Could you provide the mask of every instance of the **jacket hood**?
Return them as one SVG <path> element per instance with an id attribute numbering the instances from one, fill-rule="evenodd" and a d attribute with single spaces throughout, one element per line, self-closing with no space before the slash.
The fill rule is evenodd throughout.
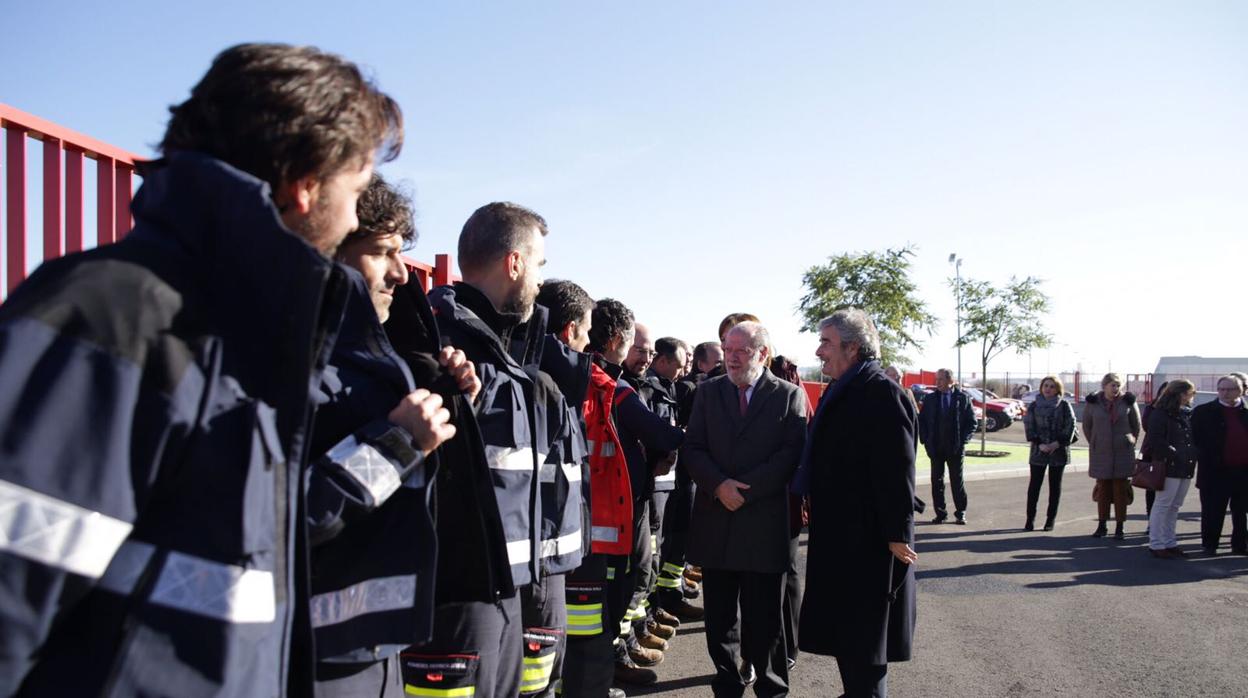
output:
<path id="1" fill-rule="evenodd" d="M 123 242 L 151 246 L 172 268 L 166 281 L 182 292 L 187 304 L 182 320 L 221 336 L 234 354 L 228 359 L 255 395 L 274 402 L 273 387 L 306 384 L 309 359 L 323 361 L 333 343 L 341 317 L 346 278 L 331 262 L 283 225 L 265 182 L 214 158 L 195 152 L 180 152 L 151 164 L 132 205 L 137 227 Z"/>

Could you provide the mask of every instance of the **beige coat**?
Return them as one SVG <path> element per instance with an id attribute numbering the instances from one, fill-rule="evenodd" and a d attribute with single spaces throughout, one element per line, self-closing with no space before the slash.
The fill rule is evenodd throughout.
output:
<path id="1" fill-rule="evenodd" d="M 1140 413 L 1134 394 L 1126 393 L 1112 403 L 1115 417 L 1111 419 L 1109 408 L 1110 401 L 1104 398 L 1103 392 L 1099 391 L 1088 396 L 1082 419 L 1082 429 L 1089 446 L 1089 476 L 1096 479 L 1116 479 L 1130 477 L 1133 471 L 1136 454 L 1136 445 L 1141 429 Z"/>

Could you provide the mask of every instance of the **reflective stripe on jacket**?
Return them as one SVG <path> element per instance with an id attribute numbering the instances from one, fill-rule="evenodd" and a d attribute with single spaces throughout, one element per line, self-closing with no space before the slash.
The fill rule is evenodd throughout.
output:
<path id="1" fill-rule="evenodd" d="M 336 334 L 346 290 L 344 274 L 281 224 L 266 183 L 207 156 L 183 151 L 152 167 L 132 206 L 137 227 L 121 242 L 46 262 L 0 306 L 0 482 L 0 586 L 10 591 L 0 602 L 0 695 L 306 695 L 312 688 L 287 672 L 293 658 L 311 645 L 304 612 L 303 528 L 297 520 L 312 395 Z"/>
<path id="2" fill-rule="evenodd" d="M 535 440 L 537 419 L 533 379 L 508 351 L 500 337 L 474 312 L 456 297 L 463 285 L 436 287 L 429 295 L 444 343 L 458 347 L 475 365 L 483 386 L 477 399 L 476 414 L 492 478 L 496 501 L 504 533 L 513 586 L 528 584 L 539 574 L 541 513 L 537 474 L 546 454 L 538 454 Z"/>

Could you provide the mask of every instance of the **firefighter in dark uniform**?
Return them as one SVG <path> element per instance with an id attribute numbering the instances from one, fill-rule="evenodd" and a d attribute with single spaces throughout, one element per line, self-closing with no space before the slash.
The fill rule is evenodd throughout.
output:
<path id="1" fill-rule="evenodd" d="M 405 341 L 410 356 L 422 354 L 422 363 L 436 368 L 415 379 L 412 367 L 397 354 L 382 328 L 395 305 L 402 320 L 433 327 L 422 289 L 411 285 L 401 252 L 415 241 L 410 202 L 376 174 L 356 207 L 360 226 L 339 248 L 336 259 L 351 268 L 352 287 L 335 350 L 322 382 L 322 395 L 313 428 L 312 453 L 324 453 L 309 468 L 307 518 L 312 546 L 310 615 L 317 653 L 316 694 L 321 697 L 404 695 L 399 668 L 399 650 L 429 638 L 433 622 L 436 539 L 429 503 L 438 460 L 432 451 L 458 431 L 444 402 L 455 409 L 457 421 L 471 437 L 473 416 L 468 406 L 481 387 L 470 362 L 454 348 L 437 346 L 436 332 L 425 332 L 434 341 L 418 347 Z M 412 313 L 416 302 L 423 304 L 424 312 Z"/>
<path id="2" fill-rule="evenodd" d="M 543 284 L 537 301 L 549 311 L 550 340 L 564 344 L 563 356 L 574 357 L 564 363 L 577 367 L 566 374 L 577 379 L 583 375 L 589 379 L 581 413 L 589 452 L 586 497 L 594 502 L 587 525 L 592 534 L 581 566 L 567 576 L 567 659 L 563 666 L 559 695 L 586 698 L 624 698 L 623 690 L 613 688 L 613 642 L 623 611 L 609 602 L 607 572 L 615 560 L 625 560 L 631 549 L 632 523 L 632 501 L 627 467 L 610 414 L 616 379 L 610 376 L 584 352 L 588 347 L 594 302 L 581 287 L 569 281 L 549 280 Z M 548 341 L 546 356 L 556 354 Z M 581 373 L 582 362 L 588 362 L 586 375 Z M 550 371 L 562 385 L 559 371 Z"/>
<path id="3" fill-rule="evenodd" d="M 546 223 L 537 213 L 511 203 L 491 203 L 475 211 L 465 224 L 459 239 L 459 262 L 464 281 L 434 289 L 429 296 L 444 341 L 463 350 L 474 364 L 483 386 L 475 408 L 489 465 L 513 583 L 518 593 L 499 600 L 497 612 L 480 619 L 462 618 L 463 624 L 477 628 L 481 643 L 491 645 L 491 666 L 487 667 L 482 653 L 481 678 L 474 695 L 515 696 L 521 692 L 525 639 L 519 590 L 540 579 L 541 528 L 542 520 L 539 473 L 547 454 L 539 454 L 538 426 L 545 424 L 545 401 L 537 401 L 535 375 L 513 357 L 513 340 L 525 333 L 524 325 L 532 318 L 545 257 Z"/>

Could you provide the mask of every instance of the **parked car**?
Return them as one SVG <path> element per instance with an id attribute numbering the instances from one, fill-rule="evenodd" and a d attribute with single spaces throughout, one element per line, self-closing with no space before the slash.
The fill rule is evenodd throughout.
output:
<path id="1" fill-rule="evenodd" d="M 914 384 L 909 386 L 921 411 L 923 398 L 926 394 L 937 391 L 936 386 L 920 384 Z M 977 406 L 973 406 L 976 422 L 976 429 L 979 430 L 983 425 L 984 413 L 981 407 Z"/>
<path id="2" fill-rule="evenodd" d="M 986 404 L 985 403 L 985 393 L 978 388 L 964 387 L 963 390 L 967 392 L 975 406 L 984 409 L 985 427 L 987 431 L 995 431 L 1006 428 L 1025 414 L 1025 408 L 1020 400 L 1007 399 L 997 397 L 989 391 Z"/>

